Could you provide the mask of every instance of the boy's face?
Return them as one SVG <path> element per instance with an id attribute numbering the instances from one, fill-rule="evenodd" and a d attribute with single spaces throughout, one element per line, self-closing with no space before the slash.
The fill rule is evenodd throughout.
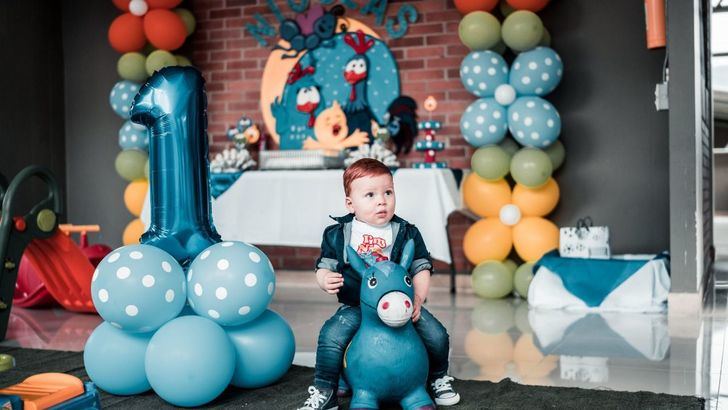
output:
<path id="1" fill-rule="evenodd" d="M 395 196 L 392 175 L 379 175 L 377 176 L 367 176 L 356 179 L 351 182 L 349 196 L 346 197 L 346 206 L 349 212 L 354 213 L 357 219 L 371 225 L 383 225 L 389 222 L 393 217 L 395 206 Z"/>

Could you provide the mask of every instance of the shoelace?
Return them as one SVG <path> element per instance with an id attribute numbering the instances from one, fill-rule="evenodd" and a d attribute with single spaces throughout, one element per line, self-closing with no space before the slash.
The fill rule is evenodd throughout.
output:
<path id="1" fill-rule="evenodd" d="M 437 379 L 433 382 L 434 390 L 438 393 L 442 391 L 452 390 L 451 382 L 455 379 L 454 378 L 450 376 L 444 376 L 444 377 Z"/>
<path id="2" fill-rule="evenodd" d="M 313 409 L 318 409 L 320 405 L 324 403 L 327 397 L 321 393 L 317 388 L 313 386 L 309 386 L 308 391 L 310 397 L 305 401 L 304 405 L 309 407 Z"/>

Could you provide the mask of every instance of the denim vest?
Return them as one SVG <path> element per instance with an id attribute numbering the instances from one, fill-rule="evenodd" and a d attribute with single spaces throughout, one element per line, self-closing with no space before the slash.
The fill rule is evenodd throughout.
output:
<path id="1" fill-rule="evenodd" d="M 330 217 L 338 223 L 326 227 L 324 232 L 321 247 L 321 254 L 316 261 L 315 269 L 328 269 L 342 274 L 344 278 L 344 285 L 337 294 L 339 302 L 353 306 L 358 306 L 361 281 L 358 274 L 353 269 L 348 262 L 345 247 L 349 245 L 352 229 L 353 213 L 342 217 Z M 432 260 L 419 231 L 416 227 L 405 220 L 395 215 L 391 221 L 394 241 L 390 255 L 390 261 L 399 262 L 404 245 L 408 239 L 413 239 L 415 246 L 414 258 L 409 271 L 412 277 L 423 270 L 432 270 Z"/>

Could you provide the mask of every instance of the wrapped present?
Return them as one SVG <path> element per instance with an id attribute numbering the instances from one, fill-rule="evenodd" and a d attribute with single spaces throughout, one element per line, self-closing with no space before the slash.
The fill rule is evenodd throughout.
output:
<path id="1" fill-rule="evenodd" d="M 606 226 L 594 226 L 590 217 L 578 220 L 576 227 L 566 227 L 560 229 L 560 233 L 559 252 L 561 257 L 582 258 L 609 259 L 611 255 L 609 244 L 609 228 Z"/>

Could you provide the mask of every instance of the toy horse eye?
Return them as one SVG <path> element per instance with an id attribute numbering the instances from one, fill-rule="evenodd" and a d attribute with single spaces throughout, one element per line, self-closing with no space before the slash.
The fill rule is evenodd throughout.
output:
<path id="1" fill-rule="evenodd" d="M 368 283 L 368 287 L 371 289 L 375 288 L 377 285 L 377 279 L 373 277 L 369 279 L 367 285 Z"/>
<path id="2" fill-rule="evenodd" d="M 412 285 L 412 280 L 409 275 L 404 277 L 405 284 L 409 287 L 413 286 Z"/>

